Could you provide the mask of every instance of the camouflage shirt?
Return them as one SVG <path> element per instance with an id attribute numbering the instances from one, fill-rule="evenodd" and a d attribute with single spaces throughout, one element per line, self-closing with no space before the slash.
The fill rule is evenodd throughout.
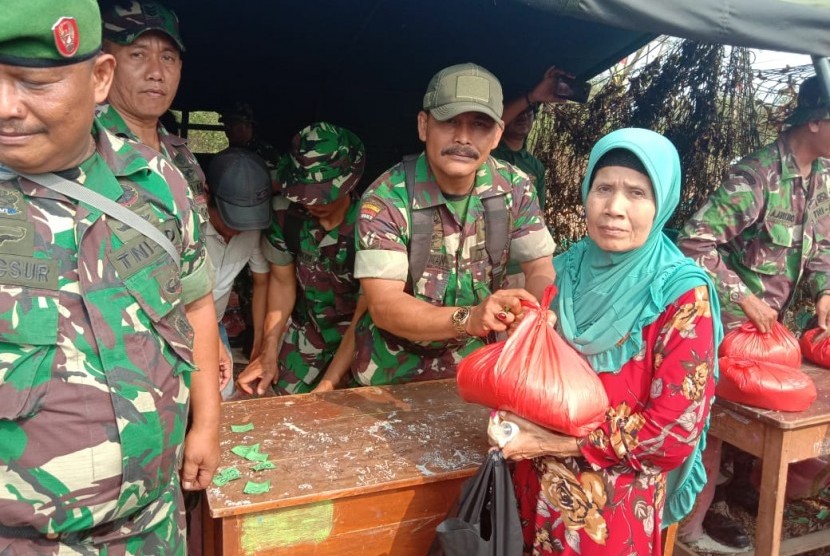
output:
<path id="1" fill-rule="evenodd" d="M 456 212 L 435 182 L 424 154 L 417 159 L 414 208 L 437 206 L 443 228 L 439 237 L 434 234 L 429 259 L 424 273 L 414 286 L 414 297 L 437 306 L 470 306 L 479 304 L 489 295 L 493 269 L 485 247 L 483 197 L 504 195 L 510 223 L 509 261 L 524 262 L 552 255 L 555 245 L 542 220 L 533 184 L 524 173 L 508 164 L 492 158 L 478 170 L 464 221 L 460 222 Z M 403 163 L 399 164 L 378 178 L 364 194 L 357 225 L 358 243 L 355 267 L 355 277 L 407 281 L 409 269 L 407 245 L 410 239 L 410 200 L 407 193 Z M 360 384 L 385 384 L 454 376 L 457 364 L 463 356 L 483 344 L 480 339 L 427 342 L 413 342 L 395 336 L 376 327 L 368 313 L 359 320 L 356 331 L 356 358 L 352 369 L 354 377 Z"/>
<path id="2" fill-rule="evenodd" d="M 781 314 L 790 301 L 800 279 L 806 279 L 814 296 L 830 288 L 828 277 L 830 270 L 830 161 L 818 158 L 813 164 L 810 178 L 804 180 L 800 174 L 793 154 L 783 135 L 775 142 L 744 158 L 730 168 L 727 178 L 683 228 L 678 241 L 682 251 L 711 273 L 721 298 L 723 320 L 726 328 L 734 328 L 747 319 L 737 303 L 750 293 L 755 294 Z"/>
<path id="3" fill-rule="evenodd" d="M 281 267 L 294 263 L 297 280 L 297 295 L 288 330 L 285 335 L 278 359 L 279 371 L 278 389 L 286 393 L 308 392 L 316 386 L 332 359 L 355 312 L 360 285 L 353 275 L 354 233 L 359 204 L 352 202 L 341 225 L 328 232 L 299 205 L 291 203 L 280 195 L 273 198 L 273 215 L 271 224 L 263 240 L 263 253 L 268 261 Z M 291 252 L 285 238 L 286 217 L 289 211 L 295 211 L 302 223 L 298 233 L 298 253 Z"/>
<path id="4" fill-rule="evenodd" d="M 189 188 L 200 218 L 200 226 L 203 236 L 205 223 L 208 219 L 207 202 L 206 177 L 193 153 L 189 150 L 186 140 L 179 136 L 171 133 L 159 122 L 157 129 L 161 146 L 161 154 L 177 168 L 183 175 Z M 112 133 L 139 142 L 139 138 L 133 133 L 116 109 L 108 104 L 102 104 L 97 109 L 96 116 L 99 122 Z"/>
<path id="5" fill-rule="evenodd" d="M 545 210 L 546 191 L 545 172 L 545 168 L 542 162 L 530 153 L 524 145 L 519 151 L 514 151 L 502 141 L 491 153 L 493 157 L 508 163 L 525 172 L 533 180 L 537 195 L 537 200 L 544 218 Z"/>
<path id="6" fill-rule="evenodd" d="M 31 526 L 44 533 L 82 532 L 101 524 L 116 524 L 110 539 L 131 536 L 171 517 L 167 510 L 178 491 L 178 474 L 188 408 L 193 335 L 183 306 L 212 291 L 211 271 L 182 177 L 174 167 L 146 147 L 124 141 L 95 124 L 97 151 L 76 170 L 62 175 L 125 206 L 147 219 L 170 238 L 181 254 L 181 271 L 160 245 L 99 211 L 19 177 L 0 179 L 0 227 L 5 235 L 0 245 L 0 479 L 0 515 L 5 526 Z"/>

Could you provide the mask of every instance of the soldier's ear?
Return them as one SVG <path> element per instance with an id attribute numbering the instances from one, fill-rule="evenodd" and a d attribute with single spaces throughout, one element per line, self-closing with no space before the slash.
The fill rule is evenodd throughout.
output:
<path id="1" fill-rule="evenodd" d="M 106 99 L 113 79 L 116 63 L 114 56 L 110 54 L 103 53 L 95 58 L 92 73 L 95 100 L 96 104 L 102 104 Z"/>
<path id="2" fill-rule="evenodd" d="M 417 118 L 418 130 L 419 137 L 422 142 L 426 142 L 428 122 L 429 116 L 427 112 L 422 110 L 418 114 Z"/>

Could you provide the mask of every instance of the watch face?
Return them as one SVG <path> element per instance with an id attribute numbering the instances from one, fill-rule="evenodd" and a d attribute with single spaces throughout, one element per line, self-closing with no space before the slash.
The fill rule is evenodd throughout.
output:
<path id="1" fill-rule="evenodd" d="M 455 326 L 458 330 L 462 330 L 464 325 L 469 318 L 470 314 L 470 307 L 460 307 L 453 313 L 452 317 L 452 321 Z"/>

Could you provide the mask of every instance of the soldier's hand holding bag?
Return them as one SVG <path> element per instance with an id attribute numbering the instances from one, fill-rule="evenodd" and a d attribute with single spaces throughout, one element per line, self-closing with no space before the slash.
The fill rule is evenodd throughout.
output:
<path id="1" fill-rule="evenodd" d="M 460 394 L 467 401 L 481 404 L 495 409 L 506 410 L 554 431 L 577 437 L 585 436 L 603 422 L 608 405 L 608 399 L 601 381 L 585 360 L 563 340 L 547 322 L 547 308 L 556 292 L 555 286 L 550 286 L 545 292 L 541 306 L 522 300 L 525 314 L 513 333 L 506 341 L 482 347 L 468 355 L 459 365 L 457 379 Z"/>

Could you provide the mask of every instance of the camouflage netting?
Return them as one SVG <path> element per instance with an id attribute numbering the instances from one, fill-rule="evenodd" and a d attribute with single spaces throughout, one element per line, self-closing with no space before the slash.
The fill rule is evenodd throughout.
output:
<path id="1" fill-rule="evenodd" d="M 585 230 L 581 202 L 580 187 L 591 147 L 606 133 L 622 127 L 644 127 L 663 133 L 675 144 L 680 154 L 684 177 L 681 202 L 668 227 L 676 229 L 695 211 L 721 179 L 731 162 L 757 148 L 774 136 L 776 130 L 768 131 L 776 122 L 767 120 L 769 115 L 787 114 L 780 104 L 788 104 L 794 97 L 785 93 L 779 97 L 775 111 L 762 110 L 763 102 L 757 100 L 749 50 L 677 40 L 663 45 L 668 50 L 649 64 L 630 63 L 594 85 L 594 93 L 589 102 L 582 105 L 572 103 L 546 106 L 540 111 L 536 129 L 529 148 L 545 164 L 547 171 L 548 204 L 546 219 L 561 250 L 582 237 Z"/>
<path id="2" fill-rule="evenodd" d="M 616 68 L 594 85 L 591 100 L 581 105 L 572 103 L 544 106 L 540 112 L 528 147 L 546 166 L 547 199 L 546 220 L 561 251 L 583 236 L 585 229 L 580 189 L 591 147 L 606 133 L 622 127 L 645 127 L 662 133 L 674 143 L 680 153 L 683 175 L 681 201 L 667 228 L 678 229 L 718 185 L 731 163 L 774 139 L 784 119 L 794 105 L 798 83 L 813 72 L 811 65 L 754 73 L 752 67 L 753 53 L 747 49 L 669 39 L 657 47 L 664 52 L 648 63 L 634 61 Z M 787 323 L 794 328 L 801 327 L 810 303 L 802 293 L 793 305 L 799 315 L 788 314 Z"/>

